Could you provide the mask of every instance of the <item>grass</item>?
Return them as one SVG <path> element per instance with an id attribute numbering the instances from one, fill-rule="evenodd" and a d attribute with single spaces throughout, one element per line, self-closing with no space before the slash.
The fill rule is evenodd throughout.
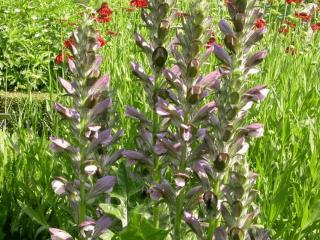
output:
<path id="1" fill-rule="evenodd" d="M 251 114 L 252 120 L 262 122 L 265 126 L 265 136 L 253 144 L 248 155 L 253 169 L 260 175 L 257 185 L 260 192 L 258 203 L 262 208 L 258 223 L 270 229 L 274 239 L 285 240 L 320 240 L 320 174 L 319 170 L 320 134 L 320 70 L 319 66 L 320 58 L 319 48 L 320 32 L 309 36 L 307 24 L 302 24 L 293 32 L 285 36 L 278 33 L 278 29 L 284 12 L 289 16 L 295 11 L 280 3 L 267 8 L 268 33 L 263 44 L 270 53 L 263 65 L 261 74 L 253 81 L 268 85 L 271 90 L 271 94 L 264 103 L 257 107 Z M 46 80 L 38 84 L 39 78 L 32 76 L 39 73 L 32 65 L 23 65 L 31 74 L 26 77 L 20 74 L 15 75 L 16 67 L 3 72 L 1 90 L 7 90 L 15 77 L 30 90 L 35 86 L 42 86 L 48 93 L 31 94 L 27 92 L 23 94 L 5 91 L 0 93 L 2 111 L 10 114 L 13 119 L 10 124 L 3 124 L 0 134 L 0 228 L 0 239 L 46 239 L 46 227 L 49 223 L 59 225 L 59 221 L 64 215 L 60 200 L 54 197 L 50 185 L 51 178 L 61 170 L 66 171 L 61 163 L 55 160 L 48 150 L 48 138 L 51 134 L 64 135 L 63 125 L 51 111 L 53 95 L 59 91 L 57 87 L 57 76 L 65 72 L 64 68 L 54 66 L 50 57 L 55 56 L 61 47 L 68 28 L 54 24 L 54 31 L 60 32 L 58 37 L 51 34 L 44 37 L 53 43 L 52 47 L 43 51 L 47 54 L 46 61 L 36 66 L 47 69 L 41 76 Z M 146 63 L 135 44 L 132 36 L 134 31 L 142 28 L 139 19 L 139 12 L 127 12 L 124 8 L 128 7 L 127 1 L 110 1 L 110 6 L 114 11 L 112 24 L 100 29 L 103 36 L 107 29 L 120 33 L 116 36 L 108 39 L 108 44 L 101 52 L 105 59 L 103 70 L 111 76 L 115 103 L 119 113 L 118 125 L 124 129 L 126 134 L 122 144 L 129 149 L 134 145 L 135 126 L 124 115 L 125 105 L 131 105 L 147 110 L 144 94 L 140 85 L 129 71 L 130 60 L 135 59 Z M 41 4 L 41 10 L 32 10 L 43 17 L 48 14 L 56 20 L 63 14 L 72 15 L 76 6 L 73 1 L 51 1 L 43 0 Z M 21 31 L 22 20 L 8 14 L 4 17 L 6 24 L 17 31 Z M 223 14 L 216 1 L 211 6 L 215 21 Z M 42 21 L 26 24 L 28 31 L 42 26 Z M 37 41 L 31 38 L 25 42 L 26 47 L 34 48 Z M 286 54 L 285 49 L 291 45 L 297 50 L 295 55 Z M 12 10 L 18 7 L 18 2 L 9 1 L 5 4 Z M 60 5 L 59 9 L 54 10 L 51 16 L 47 7 Z M 6 59 L 15 57 L 12 50 L 7 58 L 0 57 L 3 65 Z M 12 108 L 12 99 L 20 99 L 16 107 Z M 214 65 L 208 65 L 204 71 L 214 70 Z M 35 48 L 29 54 L 36 56 Z M 34 80 L 38 83 L 26 83 Z"/>

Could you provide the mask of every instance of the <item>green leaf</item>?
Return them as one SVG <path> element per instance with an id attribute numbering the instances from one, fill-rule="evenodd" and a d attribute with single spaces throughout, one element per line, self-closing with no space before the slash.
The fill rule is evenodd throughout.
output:
<path id="1" fill-rule="evenodd" d="M 23 208 L 23 212 L 27 214 L 31 219 L 35 221 L 39 224 L 43 226 L 48 226 L 48 224 L 45 219 L 45 218 L 40 211 L 33 209 L 27 206 Z"/>
<path id="2" fill-rule="evenodd" d="M 114 216 L 119 219 L 123 222 L 126 222 L 126 216 L 124 211 L 120 209 L 123 206 L 116 206 L 109 204 L 100 204 L 101 209 L 106 213 Z"/>
<path id="3" fill-rule="evenodd" d="M 155 227 L 145 218 L 140 214 L 134 212 L 131 217 L 131 221 L 130 221 L 128 226 L 124 231 L 120 233 L 120 239 L 123 240 L 151 240 L 149 239 L 156 240 L 164 240 L 166 239 L 169 232 L 168 230 L 160 229 Z"/>

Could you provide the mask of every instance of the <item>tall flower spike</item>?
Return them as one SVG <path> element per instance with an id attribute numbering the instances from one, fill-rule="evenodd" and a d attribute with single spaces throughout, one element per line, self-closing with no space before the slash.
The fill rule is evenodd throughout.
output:
<path id="1" fill-rule="evenodd" d="M 247 142 L 249 137 L 261 137 L 263 134 L 263 128 L 261 124 L 252 124 L 246 127 L 243 122 L 249 109 L 252 107 L 253 103 L 264 99 L 269 91 L 265 86 L 258 86 L 248 89 L 252 85 L 249 76 L 258 72 L 258 67 L 268 53 L 265 50 L 254 53 L 256 47 L 266 31 L 266 23 L 263 19 L 263 13 L 261 9 L 257 7 L 257 0 L 231 0 L 226 2 L 231 21 L 223 20 L 219 21 L 219 27 L 224 36 L 224 42 L 225 48 L 214 44 L 214 53 L 217 59 L 222 63 L 221 68 L 227 71 L 222 77 L 219 91 L 215 93 L 214 97 L 216 105 L 216 111 L 212 113 L 208 127 L 210 139 L 209 144 L 213 144 L 210 156 L 216 177 L 216 185 L 215 189 L 219 189 L 223 193 L 216 192 L 218 199 L 222 203 L 218 206 L 225 224 L 223 224 L 214 232 L 214 236 L 219 239 L 252 239 L 251 231 L 254 228 L 252 224 L 259 211 L 252 203 L 257 192 L 254 187 L 256 177 L 250 172 L 249 165 L 244 155 L 248 151 L 249 145 Z"/>
<path id="2" fill-rule="evenodd" d="M 74 218 L 74 223 L 79 226 L 79 231 L 75 239 L 88 239 L 95 238 L 102 234 L 111 224 L 112 220 L 111 216 L 94 216 L 98 206 L 89 203 L 96 203 L 95 198 L 106 199 L 104 196 L 111 191 L 116 182 L 116 177 L 108 175 L 112 173 L 110 164 L 115 162 L 121 155 L 119 151 L 114 153 L 112 151 L 118 147 L 109 148 L 122 135 L 122 131 L 113 132 L 112 127 L 113 117 L 108 113 L 112 103 L 111 99 L 108 95 L 109 81 L 109 77 L 101 74 L 99 69 L 102 62 L 102 57 L 97 54 L 100 47 L 99 36 L 92 26 L 90 20 L 85 20 L 81 26 L 73 33 L 74 44 L 72 44 L 73 58 L 68 60 L 70 71 L 69 81 L 60 78 L 61 85 L 72 99 L 74 104 L 71 109 L 56 102 L 54 105 L 55 110 L 59 113 L 67 120 L 71 127 L 69 132 L 68 141 L 60 138 L 51 138 L 51 147 L 55 151 L 69 156 L 73 171 L 72 175 L 76 177 L 76 179 L 55 178 L 52 183 L 52 187 L 54 191 L 58 196 L 68 198 Z M 71 235 L 59 229 L 51 228 L 50 231 L 52 239 L 72 239 Z M 100 224 L 105 222 L 109 224 Z M 98 218 L 96 221 L 92 219 Z"/>
<path id="3" fill-rule="evenodd" d="M 149 4 L 144 4 L 141 10 L 141 17 L 147 28 L 149 34 L 146 38 L 137 32 L 134 37 L 137 45 L 147 57 L 149 62 L 147 71 L 146 71 L 136 62 L 131 63 L 133 74 L 143 83 L 147 96 L 147 101 L 151 109 L 153 110 L 149 120 L 142 112 L 137 110 L 132 107 L 128 107 L 126 112 L 127 116 L 131 117 L 139 121 L 138 134 L 136 141 L 137 145 L 135 151 L 125 151 L 124 155 L 130 163 L 138 163 L 137 171 L 141 171 L 141 174 L 146 168 L 150 174 L 144 174 L 144 181 L 149 185 L 161 180 L 161 170 L 159 167 L 159 158 L 154 147 L 157 141 L 157 136 L 159 129 L 159 117 L 156 112 L 156 107 L 159 96 L 163 94 L 171 94 L 161 89 L 164 83 L 164 79 L 162 73 L 167 63 L 169 51 L 169 47 L 168 37 L 173 20 L 173 12 L 172 10 L 175 5 L 176 0 L 151 0 L 147 1 L 131 1 L 135 4 L 144 2 Z M 158 222 L 159 209 L 156 205 L 154 208 L 154 221 Z M 178 115 L 177 111 L 172 113 Z M 150 75 L 146 72 L 152 73 Z"/>
<path id="4" fill-rule="evenodd" d="M 164 219 L 170 217 L 172 226 L 172 239 L 183 239 L 188 230 L 188 225 L 200 239 L 204 239 L 206 233 L 198 217 L 198 198 L 206 192 L 206 202 L 213 212 L 216 211 L 215 195 L 209 191 L 214 175 L 210 164 L 203 156 L 209 151 L 203 141 L 207 136 L 206 130 L 200 127 L 209 121 L 209 113 L 215 109 L 215 102 L 205 103 L 204 99 L 209 95 L 207 89 L 216 85 L 223 73 L 218 72 L 201 75 L 201 66 L 213 49 L 204 49 L 205 44 L 210 37 L 212 32 L 210 29 L 211 19 L 204 16 L 204 11 L 207 6 L 205 1 L 193 1 L 190 14 L 182 20 L 181 28 L 177 33 L 170 50 L 173 54 L 175 61 L 174 66 L 163 71 L 164 81 L 157 97 L 156 110 L 161 120 L 154 150 L 160 157 L 158 168 L 163 172 L 172 173 L 159 179 L 154 178 L 153 181 L 158 181 L 149 189 L 150 197 L 156 201 L 163 201 L 167 204 L 167 208 L 163 208 L 161 215 Z M 205 187 L 199 186 L 199 182 L 193 181 L 198 178 Z"/>

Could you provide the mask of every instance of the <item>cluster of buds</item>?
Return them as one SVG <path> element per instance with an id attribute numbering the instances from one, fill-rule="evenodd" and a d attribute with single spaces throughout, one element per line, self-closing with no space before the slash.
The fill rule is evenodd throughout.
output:
<path id="1" fill-rule="evenodd" d="M 64 139 L 51 137 L 51 149 L 55 152 L 62 154 L 69 159 L 65 164 L 71 166 L 73 179 L 68 180 L 63 177 L 57 177 L 52 182 L 52 187 L 55 193 L 61 197 L 67 198 L 69 201 L 75 224 L 78 228 L 78 233 L 75 239 L 94 239 L 101 235 L 112 223 L 112 218 L 103 214 L 96 205 L 98 199 L 103 199 L 108 201 L 108 192 L 111 192 L 116 182 L 116 177 L 111 175 L 111 165 L 121 157 L 122 150 L 116 150 L 116 147 L 112 146 L 119 138 L 123 134 L 121 130 L 114 132 L 112 128 L 115 119 L 110 116 L 112 101 L 108 93 L 110 77 L 106 75 L 102 75 L 99 69 L 102 62 L 102 57 L 98 55 L 98 51 L 101 46 L 97 40 L 98 34 L 93 28 L 91 21 L 87 20 L 78 29 L 74 31 L 72 37 L 75 41 L 69 45 L 74 57 L 68 59 L 68 64 L 70 72 L 70 80 L 59 79 L 62 86 L 66 92 L 68 97 L 72 98 L 73 106 L 69 108 L 59 103 L 54 104 L 55 110 L 68 122 L 70 127 L 68 139 Z M 54 228 L 49 228 L 52 239 L 72 239 L 70 234 L 62 230 Z"/>
<path id="2" fill-rule="evenodd" d="M 258 66 L 268 54 L 265 50 L 255 52 L 255 47 L 266 31 L 266 24 L 263 18 L 263 13 L 256 0 L 231 0 L 226 3 L 232 25 L 224 19 L 219 22 L 219 27 L 224 36 L 224 42 L 226 49 L 216 44 L 213 46 L 215 55 L 222 64 L 218 71 L 224 73 L 221 78 L 219 90 L 214 95 L 216 109 L 211 115 L 208 122 L 210 126 L 208 141 L 212 147 L 208 159 L 213 162 L 217 188 L 221 194 L 216 193 L 219 204 L 218 208 L 224 221 L 214 234 L 215 238 L 220 240 L 235 239 L 268 239 L 268 235 L 264 232 L 255 230 L 252 222 L 258 215 L 259 209 L 252 205 L 258 192 L 254 188 L 257 174 L 250 172 L 249 165 L 244 156 L 249 147 L 248 139 L 261 137 L 264 131 L 262 124 L 256 123 L 245 126 L 243 122 L 249 109 L 257 102 L 264 100 L 269 91 L 264 84 L 251 88 L 250 75 L 259 72 Z"/>
<path id="3" fill-rule="evenodd" d="M 160 175 L 158 167 L 158 157 L 154 150 L 154 146 L 156 143 L 159 124 L 159 116 L 157 115 L 155 110 L 157 101 L 159 95 L 168 93 L 162 89 L 164 82 L 162 74 L 169 56 L 168 38 L 170 27 L 175 16 L 171 10 L 175 4 L 175 0 L 152 0 L 148 2 L 147 8 L 143 8 L 141 12 L 141 16 L 149 31 L 148 41 L 139 33 L 135 33 L 135 38 L 136 44 L 140 47 L 147 57 L 149 61 L 151 76 L 148 75 L 140 65 L 134 62 L 131 64 L 133 73 L 143 84 L 146 92 L 149 105 L 153 112 L 150 120 L 142 113 L 136 109 L 127 106 L 126 116 L 139 120 L 139 137 L 136 139 L 138 152 L 129 150 L 124 152 L 124 156 L 131 162 L 139 162 L 142 170 L 148 169 L 150 173 L 147 177 L 147 182 L 152 182 L 154 178 L 159 179 Z"/>

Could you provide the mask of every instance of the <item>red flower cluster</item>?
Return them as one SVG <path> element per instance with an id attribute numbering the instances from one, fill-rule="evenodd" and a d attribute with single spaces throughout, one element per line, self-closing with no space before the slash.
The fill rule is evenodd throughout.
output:
<path id="1" fill-rule="evenodd" d="M 67 58 L 68 59 L 73 59 L 73 56 L 69 55 L 66 51 L 63 55 L 61 51 L 56 57 L 55 59 L 55 63 L 58 64 L 62 64 L 64 61 L 66 56 Z M 64 41 L 64 47 L 67 49 L 72 50 L 72 44 L 74 47 L 76 43 L 74 38 L 72 37 L 67 40 Z M 99 35 L 98 34 L 96 40 L 100 47 L 102 47 L 106 45 L 106 41 Z"/>
<path id="2" fill-rule="evenodd" d="M 303 0 L 286 0 L 286 3 L 291 4 L 295 3 L 299 4 L 303 3 Z"/>
<path id="3" fill-rule="evenodd" d="M 212 34 L 211 37 L 207 43 L 205 47 L 208 49 L 212 47 L 216 42 L 216 39 L 214 34 Z"/>
<path id="4" fill-rule="evenodd" d="M 113 11 L 110 9 L 107 3 L 102 3 L 101 7 L 97 10 L 98 16 L 96 19 L 99 23 L 107 23 L 111 21 L 111 15 Z"/>
<path id="5" fill-rule="evenodd" d="M 64 47 L 70 50 L 72 49 L 72 45 L 75 45 L 75 39 L 72 37 L 70 38 L 69 39 L 64 41 Z"/>
<path id="6" fill-rule="evenodd" d="M 99 35 L 97 38 L 97 42 L 99 43 L 100 47 L 102 47 L 106 45 L 106 41 Z"/>
<path id="7" fill-rule="evenodd" d="M 285 27 L 280 27 L 282 28 L 279 28 L 278 32 L 281 33 L 285 34 L 289 33 L 289 29 Z"/>
<path id="8" fill-rule="evenodd" d="M 320 29 L 320 23 L 316 23 L 311 25 L 311 29 L 315 32 L 315 31 L 319 31 Z"/>
<path id="9" fill-rule="evenodd" d="M 148 0 L 131 0 L 130 3 L 131 6 L 141 8 L 147 8 L 148 6 Z"/>
<path id="10" fill-rule="evenodd" d="M 189 14 L 184 12 L 179 11 L 178 10 L 175 14 L 176 17 L 181 18 L 185 18 L 189 17 Z"/>
<path id="11" fill-rule="evenodd" d="M 255 23 L 255 27 L 258 29 L 262 29 L 265 28 L 266 24 L 266 21 L 264 19 L 260 18 L 258 19 L 257 19 Z"/>
<path id="12" fill-rule="evenodd" d="M 301 13 L 295 12 L 294 16 L 297 18 L 299 18 L 303 21 L 307 22 L 311 20 L 312 18 L 312 16 L 306 13 Z"/>
<path id="13" fill-rule="evenodd" d="M 58 64 L 62 64 L 64 61 L 65 57 L 61 52 L 56 56 L 55 61 L 55 63 Z M 73 56 L 71 56 L 67 54 L 65 54 L 68 60 L 69 59 L 73 59 Z"/>
<path id="14" fill-rule="evenodd" d="M 284 22 L 284 26 L 280 27 L 278 31 L 280 33 L 286 34 L 289 33 L 289 29 L 290 31 L 289 27 L 290 28 L 295 29 L 296 28 L 296 24 L 289 20 L 285 20 Z"/>

